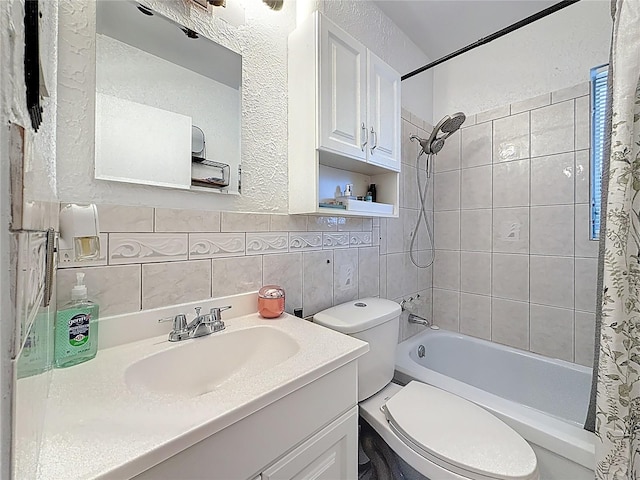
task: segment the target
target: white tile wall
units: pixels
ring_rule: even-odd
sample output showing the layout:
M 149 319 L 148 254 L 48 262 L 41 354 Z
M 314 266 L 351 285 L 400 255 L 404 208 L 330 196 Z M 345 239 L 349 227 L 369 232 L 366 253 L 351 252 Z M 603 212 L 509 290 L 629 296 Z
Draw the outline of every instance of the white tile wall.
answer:
M 435 190 L 434 207 L 434 211 L 451 210 L 459 209 L 460 205 L 460 170 L 440 173 L 434 175 L 434 192 Z
M 459 213 L 461 214 L 460 225 L 461 229 L 460 234 L 460 249 L 467 251 L 483 251 L 490 252 L 492 243 L 492 209 L 479 209 L 477 210 L 464 210 Z
M 496 297 L 507 299 L 522 301 L 529 301 L 529 255 L 506 254 L 494 253 L 492 256 L 492 265 L 491 294 Z
M 359 294 L 358 284 L 359 278 L 359 262 L 357 249 L 338 249 L 334 251 L 333 273 L 334 297 L 334 303 L 338 304 L 357 299 Z
M 497 107 L 493 109 L 483 112 L 476 114 L 476 123 L 486 122 L 510 115 L 510 105 L 504 105 L 506 106 Z
M 514 115 L 497 120 L 493 122 L 493 163 L 529 158 L 529 130 L 530 132 L 529 111 Z
M 220 232 L 220 212 L 213 212 L 197 210 L 181 210 L 162 208 L 155 208 L 155 232 Z
M 541 305 L 536 305 L 532 304 L 530 307 L 530 345 L 531 351 L 552 357 L 569 361 L 573 361 L 574 309 L 564 309 Z
M 530 253 L 533 255 L 548 255 L 571 256 L 574 254 L 574 205 L 552 205 L 550 206 L 531 207 L 530 212 Z
M 98 213 L 101 232 L 154 232 L 154 209 L 150 207 L 137 207 L 110 205 L 98 205 Z
M 461 134 L 459 130 L 447 139 L 445 144 L 441 151 L 439 152 L 434 160 L 434 172 L 441 172 L 461 169 L 460 168 L 461 154 Z
M 531 156 L 536 157 L 572 151 L 574 150 L 574 100 L 569 100 L 531 111 Z
M 461 181 L 461 209 L 492 208 L 492 165 L 471 168 L 466 168 L 462 170 Z
M 458 328 L 461 332 L 550 356 L 588 365 L 592 362 L 598 242 L 589 240 L 589 87 L 585 83 L 468 117 L 461 131 L 460 142 L 448 147 L 447 156 L 454 159 L 449 167 L 437 166 L 434 187 L 436 255 L 433 271 L 434 322 L 446 328 Z M 459 162 L 455 156 L 457 147 L 460 153 Z M 459 235 L 454 231 L 459 223 Z
M 491 305 L 491 340 L 503 344 L 526 350 L 529 350 L 529 304 L 524 302 L 520 302 L 493 297 Z
M 531 303 L 568 308 L 574 308 L 574 284 L 573 275 L 575 262 L 573 257 L 564 257 L 530 256 L 530 299 Z
M 529 208 L 515 207 L 517 208 L 493 208 L 493 241 L 492 246 L 493 252 L 506 253 L 529 253 Z
M 461 132 L 462 143 L 461 156 L 461 164 L 463 168 L 484 165 L 488 164 L 492 162 L 492 124 L 488 122 L 465 128 Z
M 493 207 L 501 207 L 528 206 L 529 200 L 530 162 L 528 158 L 524 160 L 509 161 L 493 165 Z
M 536 158 L 531 161 L 531 205 L 537 205 L 574 204 L 574 152 L 569 152 L 555 155 Z
M 521 112 L 527 111 L 546 106 L 551 104 L 551 93 L 547 93 L 539 96 L 530 98 L 522 101 L 511 104 L 511 114 L 514 115 Z
M 483 252 L 461 252 L 460 263 L 460 292 L 490 295 L 491 291 L 491 254 Z
M 450 250 L 459 250 L 461 241 L 460 214 L 460 210 L 454 210 L 450 211 L 434 212 L 434 230 L 435 248 L 437 249 Z
M 152 309 L 170 305 L 195 301 L 211 297 L 211 262 L 207 260 L 163 263 L 151 263 L 142 265 L 142 309 Z
M 101 316 L 108 316 L 141 310 L 142 284 L 141 264 L 129 265 L 97 267 L 85 267 L 80 270 L 74 269 L 59 269 L 57 275 L 57 304 L 61 305 L 69 301 L 71 289 L 75 282 L 77 270 L 85 273 L 85 283 L 90 297 L 99 304 Z
M 333 260 L 334 262 L 333 250 L 324 250 L 316 252 L 303 252 L 303 303 L 305 310 L 305 314 L 314 313 L 333 306 Z
M 439 289 L 434 287 L 433 292 L 433 317 L 437 325 L 448 330 L 459 331 L 459 323 L 460 293 L 459 291 Z
M 263 268 L 261 256 L 247 256 L 243 257 L 217 258 L 211 261 L 211 269 L 212 277 L 211 284 L 213 297 L 232 295 L 241 292 L 248 292 L 257 290 L 262 286 Z
M 460 293 L 460 332 L 469 335 L 489 340 L 491 339 L 491 297 L 482 295 L 478 295 L 466 293 Z
M 302 253 L 279 254 L 266 256 L 263 259 L 263 283 L 281 285 L 285 290 L 285 308 L 287 312 L 293 312 L 294 309 L 299 308 L 303 305 L 303 301 L 302 294 L 303 290 L 302 279 Z
M 439 288 L 453 290 L 460 290 L 460 252 L 458 251 L 437 250 L 434 263 L 434 277 L 433 284 L 435 288 Z

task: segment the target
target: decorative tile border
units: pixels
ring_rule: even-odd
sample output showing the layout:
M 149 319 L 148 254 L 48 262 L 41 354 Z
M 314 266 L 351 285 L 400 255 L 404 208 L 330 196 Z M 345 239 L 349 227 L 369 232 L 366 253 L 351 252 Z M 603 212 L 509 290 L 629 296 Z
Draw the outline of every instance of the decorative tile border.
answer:
M 187 260 L 188 256 L 188 238 L 187 234 L 163 234 L 155 233 L 151 234 L 109 234 L 109 265 L 136 263 L 163 262 Z
M 323 249 L 344 248 L 349 248 L 349 235 L 348 231 L 343 233 L 323 233 Z
M 322 232 L 309 232 L 307 233 L 289 233 L 289 249 L 291 252 L 296 251 L 301 251 L 318 250 L 322 249 Z
M 241 256 L 245 254 L 246 242 L 244 233 L 214 233 L 208 234 L 199 233 L 195 234 L 189 234 L 189 260 L 199 259 L 225 257 L 236 256 Z
M 288 253 L 288 236 L 287 232 L 279 232 L 277 233 L 246 233 L 246 255 L 270 254 L 275 253 Z
M 350 247 L 371 246 L 372 244 L 372 232 L 350 232 Z

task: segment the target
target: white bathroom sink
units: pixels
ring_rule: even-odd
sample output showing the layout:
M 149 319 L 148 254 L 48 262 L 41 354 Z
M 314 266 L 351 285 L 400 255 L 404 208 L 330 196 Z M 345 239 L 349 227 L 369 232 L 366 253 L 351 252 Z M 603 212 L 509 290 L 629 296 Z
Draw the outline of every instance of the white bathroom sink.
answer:
M 254 376 L 280 364 L 296 354 L 300 349 L 298 342 L 285 332 L 268 326 L 256 326 L 228 332 L 221 332 L 191 340 L 186 340 L 177 344 L 175 348 L 162 351 L 142 359 L 129 366 L 125 372 L 125 380 L 128 388 L 135 393 L 150 392 L 194 397 L 211 392 L 236 379 Z

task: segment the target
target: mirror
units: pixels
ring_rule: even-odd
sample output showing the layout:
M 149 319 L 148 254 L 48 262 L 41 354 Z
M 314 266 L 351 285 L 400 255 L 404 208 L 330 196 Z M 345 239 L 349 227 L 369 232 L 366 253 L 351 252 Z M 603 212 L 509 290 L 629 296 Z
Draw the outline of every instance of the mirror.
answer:
M 96 66 L 96 124 L 95 179 L 194 190 L 233 193 L 240 193 L 240 173 L 242 56 L 136 2 L 102 0 L 97 2 Z

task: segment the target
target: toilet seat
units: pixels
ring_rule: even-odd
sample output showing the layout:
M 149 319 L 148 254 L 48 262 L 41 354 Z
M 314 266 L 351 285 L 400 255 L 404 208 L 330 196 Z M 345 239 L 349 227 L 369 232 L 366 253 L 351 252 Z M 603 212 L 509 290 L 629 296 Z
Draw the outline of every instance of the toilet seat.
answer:
M 410 448 L 424 458 L 449 471 L 473 480 L 532 480 L 538 478 L 536 457 L 532 449 L 522 437 L 496 417 L 480 407 L 460 397 L 421 382 L 412 381 L 389 399 L 381 408 L 392 431 Z

